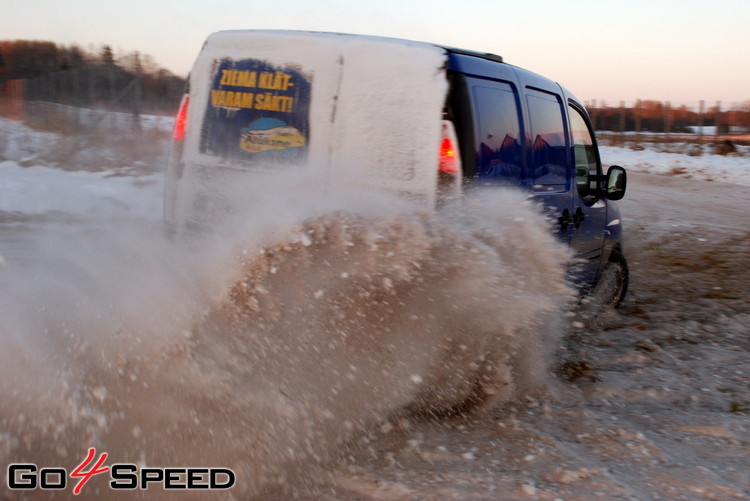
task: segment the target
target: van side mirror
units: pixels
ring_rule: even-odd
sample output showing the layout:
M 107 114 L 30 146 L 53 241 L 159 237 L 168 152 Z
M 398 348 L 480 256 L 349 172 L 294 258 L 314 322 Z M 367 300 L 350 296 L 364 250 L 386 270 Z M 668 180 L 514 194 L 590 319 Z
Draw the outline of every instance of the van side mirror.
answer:
M 606 178 L 606 186 L 605 197 L 610 200 L 619 200 L 623 198 L 627 187 L 627 175 L 625 169 L 619 166 L 611 166 L 608 171 Z

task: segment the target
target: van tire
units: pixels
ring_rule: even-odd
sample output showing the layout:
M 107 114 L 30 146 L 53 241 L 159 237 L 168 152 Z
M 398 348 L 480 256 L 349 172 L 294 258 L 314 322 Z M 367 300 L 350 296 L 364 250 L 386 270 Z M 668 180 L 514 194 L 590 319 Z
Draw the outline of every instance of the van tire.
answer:
M 629 270 L 627 261 L 620 249 L 616 248 L 611 251 L 608 262 L 604 270 L 604 274 L 614 274 L 615 286 L 610 293 L 607 303 L 614 308 L 619 308 L 627 293 L 629 284 Z

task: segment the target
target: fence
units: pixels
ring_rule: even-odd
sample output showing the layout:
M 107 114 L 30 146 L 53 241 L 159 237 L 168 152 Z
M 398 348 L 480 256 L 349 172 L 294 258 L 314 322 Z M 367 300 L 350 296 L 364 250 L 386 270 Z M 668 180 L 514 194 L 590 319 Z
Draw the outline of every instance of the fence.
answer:
M 0 115 L 17 120 L 23 119 L 36 128 L 49 129 L 71 133 L 79 133 L 94 125 L 104 124 L 111 128 L 139 127 L 141 113 L 174 115 L 185 87 L 185 80 L 165 71 L 144 72 L 139 64 L 133 64 L 131 70 L 113 63 L 103 64 L 88 64 L 65 70 L 51 72 L 32 78 L 3 81 L 0 74 Z
M 105 127 L 109 130 L 139 129 L 141 120 L 141 104 L 139 99 L 131 100 L 130 111 L 116 111 L 124 108 L 117 105 L 131 94 L 139 95 L 138 79 L 132 79 L 111 101 L 82 99 L 77 93 L 70 94 L 52 90 L 57 83 L 48 78 L 31 80 L 9 80 L 0 85 L 0 115 L 16 120 L 22 120 L 35 129 L 61 132 L 67 135 L 84 133 L 98 127 Z
M 95 65 L 51 73 L 36 78 L 0 82 L 0 115 L 16 120 L 24 120 L 33 127 L 72 134 L 85 132 L 96 127 L 106 127 L 110 130 L 139 129 L 143 112 L 173 114 L 179 102 L 185 81 L 175 77 L 156 78 L 126 71 L 117 65 Z M 672 106 L 670 102 L 639 100 L 629 107 L 623 101 L 616 107 L 608 106 L 606 102 L 595 100 L 585 103 L 595 128 L 603 139 L 615 144 L 636 141 L 686 141 L 698 143 L 726 142 L 750 144 L 750 101 L 725 111 L 720 101 L 708 108 L 705 101 L 700 101 L 698 107 Z
M 705 101 L 700 101 L 698 107 L 672 106 L 670 102 L 638 100 L 631 106 L 626 106 L 624 101 L 617 107 L 609 106 L 604 102 L 594 100 L 586 104 L 594 126 L 600 136 L 615 144 L 629 142 L 658 141 L 662 142 L 679 141 L 698 143 L 731 143 L 750 144 L 750 103 L 737 106 L 733 109 L 724 110 L 720 101 L 708 108 Z
M 122 82 L 112 100 L 99 92 L 82 92 L 81 88 L 69 85 L 73 80 L 66 82 L 52 78 L 44 78 L 33 80 L 8 80 L 0 83 L 0 116 L 23 122 L 34 129 L 62 134 L 57 141 L 30 155 L 16 159 L 23 165 L 51 164 L 63 165 L 67 168 L 90 170 L 131 168 L 135 165 L 143 172 L 157 171 L 164 164 L 170 132 L 168 126 L 173 113 L 163 119 L 152 116 L 153 112 L 149 109 L 143 110 L 143 102 L 140 97 L 140 79 L 136 77 Z

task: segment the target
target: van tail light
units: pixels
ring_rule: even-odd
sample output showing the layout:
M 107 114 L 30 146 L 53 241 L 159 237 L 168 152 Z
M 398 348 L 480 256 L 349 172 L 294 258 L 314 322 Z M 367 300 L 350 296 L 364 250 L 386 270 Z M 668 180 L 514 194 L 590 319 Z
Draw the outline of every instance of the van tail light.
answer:
M 460 167 L 457 152 L 455 134 L 452 129 L 453 127 L 451 122 L 444 121 L 442 127 L 442 136 L 440 148 L 439 172 L 449 174 L 456 174 L 460 173 Z
M 163 216 L 168 232 L 174 231 L 177 223 L 178 215 L 178 197 L 179 185 L 184 173 L 185 168 L 185 164 L 183 160 L 183 154 L 185 146 L 184 142 L 187 122 L 187 115 L 189 103 L 189 96 L 186 92 L 183 96 L 178 113 L 176 117 L 173 132 L 173 140 L 171 144 L 166 170 L 164 186 L 164 197 Z
M 183 141 L 185 138 L 185 131 L 187 123 L 187 114 L 189 103 L 189 95 L 185 94 L 182 99 L 178 113 L 176 117 L 173 134 L 173 139 L 179 141 Z
M 438 172 L 438 193 L 441 198 L 449 197 L 460 193 L 462 178 L 462 171 L 457 138 L 453 123 L 447 120 L 443 120 L 440 144 Z

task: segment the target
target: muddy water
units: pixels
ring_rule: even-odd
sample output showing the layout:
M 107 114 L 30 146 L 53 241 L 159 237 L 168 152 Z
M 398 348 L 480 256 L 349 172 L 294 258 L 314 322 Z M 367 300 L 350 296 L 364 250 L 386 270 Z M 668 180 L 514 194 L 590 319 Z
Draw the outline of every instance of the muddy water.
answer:
M 392 500 L 437 499 L 742 499 L 750 496 L 750 345 L 749 188 L 635 174 L 622 207 L 628 231 L 627 249 L 632 275 L 630 294 L 619 311 L 596 315 L 570 304 L 557 272 L 565 253 L 554 248 L 533 212 L 523 207 L 516 213 L 499 210 L 494 231 L 467 223 L 464 212 L 442 222 L 408 212 L 377 218 L 342 212 L 304 218 L 258 240 L 241 239 L 207 259 L 182 256 L 150 231 L 118 223 L 117 232 L 77 221 L 24 236 L 23 269 L 3 267 L 2 319 L 0 453 L 3 463 L 24 462 L 74 469 L 92 446 L 115 462 L 132 462 L 140 466 L 225 466 L 238 473 L 234 489 L 210 493 L 217 499 Z M 104 474 L 86 484 L 80 498 L 98 499 L 113 496 Z M 3 499 L 71 499 L 72 481 L 66 490 L 49 494 L 1 491 Z M 153 487 L 129 498 L 189 498 Z M 467 401 L 486 404 L 477 414 L 461 414 Z M 524 231 L 524 238 L 510 238 L 507 228 Z
M 3 270 L 11 291 L 2 302 L 3 338 L 0 431 L 2 461 L 75 469 L 91 446 L 108 455 L 110 463 L 132 463 L 140 467 L 230 467 L 237 477 L 233 490 L 212 492 L 216 498 L 284 497 L 328 474 L 331 464 L 348 456 L 374 431 L 401 425 L 395 416 L 451 416 L 470 406 L 481 407 L 544 393 L 552 380 L 549 361 L 564 331 L 564 312 L 572 299 L 563 277 L 568 253 L 551 238 L 548 224 L 521 193 L 503 192 L 469 200 L 440 217 L 413 211 L 383 211 L 376 216 L 338 210 L 273 227 L 256 238 L 221 239 L 219 248 L 186 255 L 151 229 L 120 223 L 116 228 L 79 221 L 38 235 L 23 267 Z M 96 499 L 111 494 L 106 474 L 92 477 L 78 497 Z M 72 483 L 58 492 L 3 490 L 4 497 L 22 499 L 70 496 Z M 154 486 L 140 493 L 118 492 L 118 497 L 174 498 L 173 493 Z M 203 499 L 206 492 L 178 494 Z

